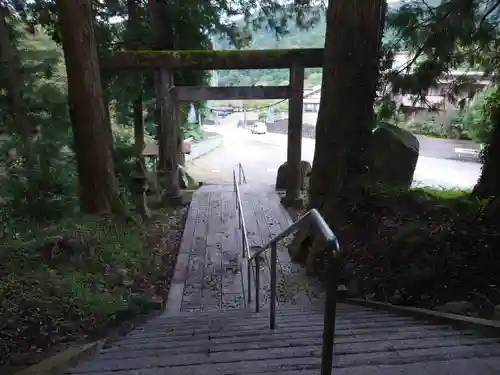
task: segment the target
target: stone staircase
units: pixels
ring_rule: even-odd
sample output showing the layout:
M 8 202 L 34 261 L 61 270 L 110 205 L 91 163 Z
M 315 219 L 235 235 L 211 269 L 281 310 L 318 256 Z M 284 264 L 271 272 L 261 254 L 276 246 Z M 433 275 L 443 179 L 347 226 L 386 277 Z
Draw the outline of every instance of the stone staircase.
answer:
M 67 371 L 67 374 L 96 375 L 234 375 L 238 374 L 307 375 L 329 375 L 321 366 L 324 300 L 321 291 L 316 291 L 310 282 L 300 279 L 300 269 L 289 263 L 288 255 L 285 249 L 278 250 L 278 287 L 276 329 L 269 329 L 269 315 L 266 309 L 269 302 L 268 273 L 264 266 L 261 272 L 260 312 L 256 313 L 254 301 L 248 301 L 244 260 L 235 268 L 229 260 L 236 259 L 241 255 L 241 242 L 234 197 L 231 187 L 206 186 L 200 189 L 194 194 L 187 220 L 165 313 L 120 339 L 104 346 L 96 356 Z M 449 326 L 377 309 L 339 303 L 337 307 L 334 353 L 332 375 L 491 375 L 500 374 L 500 339 L 471 330 L 458 330 Z M 242 190 L 242 201 L 250 246 L 261 246 L 291 224 L 274 193 L 250 188 Z
M 290 308 L 278 311 L 277 326 L 274 331 L 269 329 L 267 314 L 239 310 L 223 312 L 190 313 L 174 317 L 160 317 L 137 329 L 109 347 L 104 347 L 94 360 L 80 365 L 68 373 L 91 375 L 199 375 L 206 374 L 229 375 L 237 374 L 314 375 L 320 374 L 320 365 L 323 318 L 321 310 L 304 310 Z M 436 374 L 492 375 L 500 373 L 500 345 L 498 338 L 484 337 L 473 331 L 458 331 L 446 325 L 432 325 L 412 318 L 350 305 L 339 304 L 336 331 L 336 339 L 333 374 L 351 375 Z

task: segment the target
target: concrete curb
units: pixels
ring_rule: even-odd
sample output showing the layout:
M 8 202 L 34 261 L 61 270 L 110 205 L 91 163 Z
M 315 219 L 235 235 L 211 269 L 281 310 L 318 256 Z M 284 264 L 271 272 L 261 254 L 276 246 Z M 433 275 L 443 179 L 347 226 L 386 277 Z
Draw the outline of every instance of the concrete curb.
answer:
M 92 356 L 101 349 L 104 343 L 104 339 L 76 347 L 72 347 L 51 357 L 25 369 L 15 374 L 18 375 L 56 375 L 63 374 L 68 367 L 76 365 L 77 362 L 81 360 Z
M 201 141 L 197 143 L 193 143 L 190 154 L 186 155 L 185 160 L 187 162 L 192 161 L 214 150 L 219 147 L 223 144 L 223 135 L 215 135 Z
M 443 324 L 449 324 L 457 328 L 464 329 L 471 329 L 480 331 L 485 334 L 490 335 L 500 336 L 500 321 L 496 321 L 485 319 L 437 311 L 414 307 L 401 306 L 377 301 L 370 301 L 358 298 L 349 298 L 344 301 L 344 303 L 393 312 L 397 314 L 410 315 L 420 319 Z

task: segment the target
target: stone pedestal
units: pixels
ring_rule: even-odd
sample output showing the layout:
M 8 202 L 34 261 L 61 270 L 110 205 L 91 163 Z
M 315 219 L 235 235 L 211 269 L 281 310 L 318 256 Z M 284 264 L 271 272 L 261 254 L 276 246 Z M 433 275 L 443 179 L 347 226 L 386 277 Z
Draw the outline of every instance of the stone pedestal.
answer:
M 148 186 L 146 176 L 140 174 L 136 174 L 132 176 L 132 191 L 135 207 L 137 212 L 144 218 L 151 217 L 151 212 L 147 205 L 147 197 L 146 192 Z
M 277 173 L 275 189 L 278 190 L 286 190 L 289 179 L 290 171 L 286 162 L 279 166 Z M 306 180 L 310 175 L 312 167 L 310 163 L 306 161 L 300 161 L 300 179 L 299 183 L 300 189 L 305 189 L 307 184 L 306 185 Z

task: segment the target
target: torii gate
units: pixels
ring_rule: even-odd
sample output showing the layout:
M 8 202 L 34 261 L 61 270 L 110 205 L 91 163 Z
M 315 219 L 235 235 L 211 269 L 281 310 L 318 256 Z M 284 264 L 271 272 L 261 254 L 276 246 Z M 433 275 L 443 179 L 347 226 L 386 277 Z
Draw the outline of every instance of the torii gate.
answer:
M 282 50 L 175 51 L 137 51 L 115 52 L 100 59 L 101 70 L 106 74 L 129 70 L 152 70 L 158 72 L 161 83 L 158 98 L 170 112 L 168 117 L 175 122 L 176 101 L 196 101 L 241 99 L 239 100 L 272 99 L 289 99 L 289 113 L 287 154 L 288 176 L 286 194 L 283 203 L 287 206 L 294 206 L 301 205 L 300 194 L 300 188 L 302 144 L 302 125 L 304 78 L 304 68 L 323 67 L 323 49 L 288 49 Z M 177 70 L 221 70 L 225 69 L 290 69 L 290 84 L 285 86 L 235 87 L 214 87 L 206 86 L 200 87 L 192 86 L 174 87 L 173 82 L 173 72 Z M 180 148 L 175 140 L 169 140 L 169 147 Z

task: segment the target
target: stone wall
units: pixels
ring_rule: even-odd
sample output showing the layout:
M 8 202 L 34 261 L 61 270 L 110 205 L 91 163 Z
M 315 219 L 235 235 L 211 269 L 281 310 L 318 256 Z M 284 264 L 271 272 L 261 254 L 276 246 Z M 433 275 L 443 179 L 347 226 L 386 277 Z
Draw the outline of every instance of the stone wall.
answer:
M 271 124 L 267 124 L 267 131 L 270 133 L 274 133 L 288 135 L 288 119 L 284 119 L 282 120 L 278 120 Z M 314 139 L 315 137 L 315 126 L 308 124 L 303 124 L 302 134 L 303 138 L 307 138 Z M 237 124 L 238 128 L 244 127 L 243 121 L 241 119 Z M 247 127 L 252 125 L 257 121 L 247 120 Z
M 271 124 L 267 124 L 267 128 L 268 132 L 273 133 L 284 134 L 288 134 L 288 119 L 279 120 L 275 121 L 275 123 Z M 303 138 L 307 138 L 314 139 L 315 137 L 315 126 L 310 124 L 303 124 L 302 134 Z

